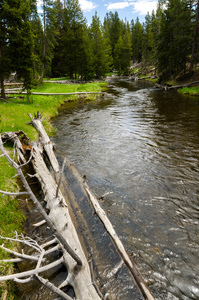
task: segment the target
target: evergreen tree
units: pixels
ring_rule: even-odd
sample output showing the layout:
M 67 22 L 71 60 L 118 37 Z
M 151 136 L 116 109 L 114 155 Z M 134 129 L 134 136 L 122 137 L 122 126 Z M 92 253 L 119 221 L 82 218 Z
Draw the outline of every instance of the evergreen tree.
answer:
M 199 59 L 198 55 L 199 37 L 198 27 L 199 21 L 199 2 L 198 0 L 196 1 L 189 1 L 191 16 L 193 17 L 191 18 L 193 26 L 192 32 L 192 36 L 191 55 L 189 71 L 189 74 L 192 74 L 193 72 L 194 63 L 195 65 L 197 64 Z
M 190 13 L 189 9 L 187 5 L 187 1 L 183 0 L 170 0 L 165 3 L 166 7 L 162 14 L 160 28 L 159 40 L 158 49 L 158 69 L 165 75 L 170 77 L 180 73 L 183 69 L 186 73 L 186 65 L 190 51 L 191 40 L 190 29 Z
M 128 31 L 127 29 L 123 37 L 121 35 L 119 38 L 117 43 L 115 47 L 115 63 L 114 65 L 117 70 L 118 70 L 119 74 L 128 75 L 131 62 L 131 43 L 130 28 Z
M 43 0 L 43 46 L 42 65 L 42 69 L 41 80 L 43 80 L 43 75 L 50 77 L 51 75 L 51 65 L 54 54 L 54 49 L 57 43 L 57 39 L 59 34 L 60 26 L 59 21 L 59 17 L 61 8 L 61 4 L 60 0 L 55 0 L 54 2 L 51 0 Z
M 33 44 L 34 42 L 33 51 L 34 60 L 33 65 L 33 70 L 35 82 L 40 77 L 42 68 L 42 54 L 43 34 L 43 29 L 41 20 L 39 16 L 38 17 L 37 7 L 35 6 L 33 6 L 31 14 L 31 18 L 30 20 L 31 24 L 31 28 L 33 35 Z
M 86 38 L 85 29 L 86 31 L 86 22 L 80 7 L 78 0 L 68 0 L 66 4 L 66 8 L 64 10 L 64 17 L 63 28 L 61 32 L 60 46 L 61 50 L 61 57 L 63 65 L 63 69 L 62 72 L 69 75 L 71 79 L 75 76 L 76 79 L 82 73 L 83 67 L 83 60 L 87 58 L 85 58 L 86 52 L 85 54 L 84 38 Z
M 24 87 L 28 89 L 31 87 L 32 81 L 32 69 L 31 69 L 33 62 L 33 37 L 30 24 L 29 19 L 30 12 L 33 1 L 29 1 L 25 2 L 22 0 L 1 0 L 0 21 L 0 70 L 1 92 L 1 97 L 5 98 L 4 84 L 4 80 L 9 77 L 10 73 L 17 70 L 18 75 L 22 77 L 24 82 Z
M 96 77 L 99 78 L 105 76 L 106 72 L 108 72 L 112 63 L 111 50 L 107 43 L 107 39 L 105 39 L 103 35 L 102 28 L 99 18 L 96 12 L 94 17 L 93 15 L 92 22 L 90 28 L 90 41 L 92 46 L 93 60 L 93 67 Z
M 115 57 L 115 47 L 117 43 L 119 38 L 122 34 L 122 21 L 119 19 L 118 12 L 115 12 L 114 15 L 111 11 L 109 14 L 107 14 L 104 20 L 104 26 L 105 36 L 107 39 L 107 41 L 111 47 L 112 54 L 113 60 L 113 64 L 116 64 L 114 63 Z
M 134 25 L 134 21 L 131 22 L 131 28 L 132 52 L 132 57 L 133 61 L 135 61 L 140 62 L 142 58 L 143 40 L 143 28 L 140 22 L 138 16 Z
M 145 17 L 144 29 L 143 38 L 143 60 L 145 63 L 145 65 L 150 64 L 148 65 L 152 64 L 153 60 L 153 56 L 154 44 L 155 43 L 154 38 L 152 26 L 152 16 L 148 15 L 150 14 L 148 12 L 147 15 Z

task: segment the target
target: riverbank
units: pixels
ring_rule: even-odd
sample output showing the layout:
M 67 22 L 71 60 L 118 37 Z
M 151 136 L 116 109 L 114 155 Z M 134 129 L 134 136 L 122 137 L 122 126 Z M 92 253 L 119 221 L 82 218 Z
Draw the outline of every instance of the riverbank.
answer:
M 89 101 L 94 99 L 98 96 L 90 95 L 85 98 L 78 98 L 78 96 L 40 96 L 30 95 L 30 102 L 27 102 L 26 96 L 15 95 L 5 101 L 0 101 L 0 125 L 1 133 L 11 131 L 16 131 L 23 130 L 31 140 L 36 140 L 38 137 L 38 133 L 28 123 L 30 120 L 27 114 L 29 113 L 33 115 L 38 111 L 40 112 L 44 111 L 43 115 L 45 119 L 43 122 L 44 127 L 49 135 L 53 135 L 55 133 L 56 129 L 51 126 L 50 121 L 51 118 L 57 115 L 58 109 L 62 103 L 69 101 Z M 15 231 L 21 232 L 24 218 L 22 213 L 19 209 L 18 201 L 8 196 L 1 197 L 0 206 L 0 235 L 9 237 L 13 236 Z M 107 86 L 107 82 L 92 82 L 94 83 L 78 84 L 73 84 L 69 85 L 65 84 L 45 83 L 33 91 L 40 92 L 50 92 L 54 93 L 69 92 L 96 92 L 100 91 Z M 16 172 L 8 163 L 4 157 L 0 157 L 0 190 L 5 190 L 8 192 L 13 192 L 19 190 L 19 188 L 16 177 L 14 178 Z M 10 267 L 6 264 L 0 266 L 0 273 L 5 275 Z M 5 285 L 0 284 L 0 299 L 6 291 Z M 0 250 L 0 259 L 6 258 L 7 254 Z M 5 299 L 16 299 L 16 295 L 12 297 L 12 293 L 8 292 L 10 296 Z M 11 152 L 12 148 L 6 150 Z
M 160 77 L 158 76 L 154 78 L 152 77 L 157 75 L 156 70 L 154 66 L 150 66 L 144 67 L 142 61 L 141 63 L 132 65 L 131 70 L 132 74 L 141 78 L 145 78 L 149 81 L 155 83 L 161 84 L 163 86 L 177 86 L 189 84 L 191 85 L 192 82 L 195 82 L 199 80 L 199 71 L 197 71 L 192 75 L 191 76 L 187 74 L 186 76 L 180 74 L 174 79 L 169 79 L 163 82 L 160 82 Z M 192 86 L 179 88 L 177 89 L 179 93 L 194 96 L 199 96 L 199 84 L 198 86 L 190 87 Z

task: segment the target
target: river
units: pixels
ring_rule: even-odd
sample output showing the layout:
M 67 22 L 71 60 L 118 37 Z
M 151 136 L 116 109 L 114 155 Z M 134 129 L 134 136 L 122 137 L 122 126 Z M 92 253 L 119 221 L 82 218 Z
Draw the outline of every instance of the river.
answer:
M 60 110 L 58 116 L 53 120 L 53 124 L 58 129 L 53 141 L 61 152 L 66 155 L 82 175 L 86 175 L 86 181 L 98 197 L 109 192 L 100 202 L 128 251 L 132 256 L 138 268 L 147 282 L 156 299 L 199 299 L 199 98 L 190 97 L 181 95 L 174 91 L 164 91 L 153 88 L 153 84 L 143 81 L 134 82 L 127 79 L 118 79 L 112 78 L 106 95 L 93 102 L 66 103 Z

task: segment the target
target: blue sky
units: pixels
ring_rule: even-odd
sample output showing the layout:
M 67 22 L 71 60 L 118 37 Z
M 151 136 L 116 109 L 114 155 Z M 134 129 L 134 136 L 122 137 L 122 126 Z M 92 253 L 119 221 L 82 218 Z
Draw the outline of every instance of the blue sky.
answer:
M 89 25 L 92 21 L 92 17 L 95 13 L 97 10 L 97 14 L 100 18 L 101 22 L 103 22 L 105 17 L 106 13 L 112 11 L 113 13 L 116 11 L 118 12 L 120 19 L 125 19 L 125 16 L 128 21 L 135 20 L 138 16 L 140 21 L 140 22 L 144 22 L 147 12 L 151 13 L 153 9 L 156 10 L 158 0 L 123 0 L 125 1 L 120 0 L 116 1 L 117 0 L 79 0 L 80 5 L 84 15 L 86 18 Z M 38 5 L 41 5 L 43 1 L 41 0 L 36 0 L 38 1 Z

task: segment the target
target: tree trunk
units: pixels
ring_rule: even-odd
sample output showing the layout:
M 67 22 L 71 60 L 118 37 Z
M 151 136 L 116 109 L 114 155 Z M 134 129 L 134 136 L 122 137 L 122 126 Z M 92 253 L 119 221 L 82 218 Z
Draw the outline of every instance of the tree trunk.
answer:
M 43 19 L 44 27 L 43 31 L 44 29 L 43 34 L 43 49 L 42 64 L 41 82 L 42 83 L 43 83 L 43 79 L 45 66 L 45 63 L 44 63 L 46 55 L 46 5 L 45 1 L 47 0 L 43 0 Z
M 5 97 L 5 92 L 4 81 L 5 80 L 1 79 L 1 98 L 4 99 L 5 99 L 6 95 Z

